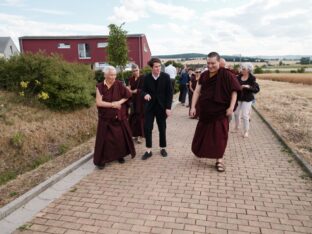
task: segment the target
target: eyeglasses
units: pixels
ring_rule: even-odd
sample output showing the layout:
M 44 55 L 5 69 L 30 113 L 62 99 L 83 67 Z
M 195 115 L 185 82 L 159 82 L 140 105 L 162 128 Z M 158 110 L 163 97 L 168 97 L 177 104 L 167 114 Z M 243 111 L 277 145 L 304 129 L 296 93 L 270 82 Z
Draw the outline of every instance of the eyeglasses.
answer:
M 196 71 L 195 73 L 202 73 L 200 71 Z
M 136 72 L 140 70 L 132 70 L 132 72 Z

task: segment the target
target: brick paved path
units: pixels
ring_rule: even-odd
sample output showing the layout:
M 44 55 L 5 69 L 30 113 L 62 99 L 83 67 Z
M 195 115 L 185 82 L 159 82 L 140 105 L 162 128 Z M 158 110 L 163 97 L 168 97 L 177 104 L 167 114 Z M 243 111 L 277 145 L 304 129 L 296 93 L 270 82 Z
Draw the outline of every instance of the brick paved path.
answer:
M 287 153 L 260 119 L 254 113 L 252 117 L 250 139 L 244 139 L 237 133 L 231 133 L 227 150 L 225 156 L 227 168 L 226 173 L 218 173 L 214 168 L 214 160 L 196 159 L 191 152 L 190 147 L 196 124 L 196 120 L 187 119 L 187 108 L 178 105 L 168 123 L 169 158 L 161 158 L 158 148 L 154 150 L 154 156 L 146 161 L 139 160 L 143 152 L 142 146 L 137 146 L 137 157 L 133 160 L 128 159 L 125 164 L 111 163 L 102 171 L 96 170 L 82 180 L 73 188 L 33 218 L 30 229 L 21 233 L 106 233 L 110 234 L 135 233 L 168 233 L 172 234 L 199 233 L 312 233 L 312 182 L 306 178 L 304 173 Z M 158 133 L 157 129 L 154 133 L 154 143 Z

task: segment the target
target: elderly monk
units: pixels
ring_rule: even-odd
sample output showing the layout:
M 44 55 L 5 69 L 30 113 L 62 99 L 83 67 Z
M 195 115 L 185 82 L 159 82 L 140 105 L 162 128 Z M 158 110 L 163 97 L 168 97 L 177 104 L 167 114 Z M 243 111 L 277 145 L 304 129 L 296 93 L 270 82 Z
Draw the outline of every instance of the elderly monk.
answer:
M 116 70 L 113 66 L 109 66 L 104 69 L 104 81 L 96 85 L 96 103 L 98 110 L 98 122 L 95 146 L 94 155 L 94 163 L 99 169 L 103 169 L 106 163 L 116 160 L 120 163 L 125 163 L 124 157 L 130 154 L 134 157 L 135 155 L 135 148 L 132 139 L 132 135 L 127 118 L 127 109 L 126 102 L 131 96 L 130 91 L 120 81 L 116 80 Z
M 225 172 L 225 166 L 223 162 L 223 156 L 227 145 L 229 125 L 229 118 L 233 113 L 236 104 L 237 96 L 237 92 L 241 90 L 240 84 L 232 73 L 226 69 L 220 67 L 220 58 L 219 54 L 215 52 L 210 52 L 207 60 L 208 70 L 202 73 L 200 78 L 196 86 L 192 101 L 192 107 L 190 112 L 191 116 L 196 116 L 196 108 L 197 101 L 200 110 L 199 119 L 192 144 L 192 151 L 197 157 L 204 158 L 213 158 L 217 160 L 215 165 L 218 172 Z

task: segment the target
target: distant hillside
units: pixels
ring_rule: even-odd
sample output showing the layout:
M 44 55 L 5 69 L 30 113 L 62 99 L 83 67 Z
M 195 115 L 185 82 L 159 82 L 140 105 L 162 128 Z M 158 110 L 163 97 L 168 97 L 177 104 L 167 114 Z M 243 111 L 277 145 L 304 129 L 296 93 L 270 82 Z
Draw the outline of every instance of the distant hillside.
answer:
M 199 58 L 203 58 L 207 57 L 207 54 L 195 53 L 183 53 L 185 54 L 181 54 L 165 55 L 155 55 L 155 56 L 153 55 L 152 57 L 156 57 L 162 59 L 190 59 Z
M 263 62 L 266 60 L 299 60 L 303 57 L 311 57 L 312 59 L 312 55 L 283 55 L 277 56 L 279 55 L 267 56 L 261 56 L 263 55 L 255 56 L 249 56 L 229 55 L 220 55 L 228 61 L 248 61 L 253 62 L 258 61 Z M 181 54 L 163 55 L 154 55 L 151 57 L 157 57 L 163 59 L 172 59 L 191 60 L 197 58 L 206 58 L 208 54 L 196 53 L 185 53 Z

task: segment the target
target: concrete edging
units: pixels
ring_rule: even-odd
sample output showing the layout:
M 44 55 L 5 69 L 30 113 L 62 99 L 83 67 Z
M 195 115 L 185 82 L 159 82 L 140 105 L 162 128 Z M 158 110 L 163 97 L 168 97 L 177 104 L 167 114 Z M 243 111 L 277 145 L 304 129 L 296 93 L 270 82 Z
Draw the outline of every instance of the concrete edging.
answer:
M 11 202 L 4 206 L 5 207 L 0 208 L 0 220 L 4 219 L 6 217 L 35 197 L 53 185 L 58 182 L 66 176 L 91 159 L 93 155 L 93 151 L 82 157 L 82 158 L 63 169 L 59 172 L 55 174 L 45 181 L 36 186 Z
M 272 126 L 259 111 L 260 110 L 257 110 L 255 106 L 252 106 L 255 111 L 258 115 L 269 128 L 273 133 L 275 136 L 290 153 L 292 156 L 299 164 L 309 175 L 312 179 L 312 166 L 305 160 L 298 155 L 285 141 L 282 137 Z

